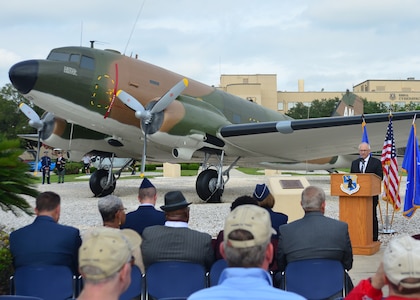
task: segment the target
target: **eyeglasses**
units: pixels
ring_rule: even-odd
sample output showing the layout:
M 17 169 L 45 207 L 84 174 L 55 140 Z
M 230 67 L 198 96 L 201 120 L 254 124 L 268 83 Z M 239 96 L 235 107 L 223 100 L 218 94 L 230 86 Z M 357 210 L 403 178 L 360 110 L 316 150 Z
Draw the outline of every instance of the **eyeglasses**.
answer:
M 123 208 L 125 207 L 118 209 L 122 211 L 127 211 L 127 208 Z
M 133 256 L 132 255 L 129 261 L 129 262 L 132 267 L 135 263 L 135 257 Z

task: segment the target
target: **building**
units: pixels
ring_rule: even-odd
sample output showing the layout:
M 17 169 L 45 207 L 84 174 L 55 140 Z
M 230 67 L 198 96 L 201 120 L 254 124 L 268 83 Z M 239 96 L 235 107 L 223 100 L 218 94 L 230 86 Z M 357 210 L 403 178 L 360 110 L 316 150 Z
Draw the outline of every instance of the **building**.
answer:
M 220 89 L 243 98 L 280 112 L 285 113 L 292 108 L 299 102 L 301 102 L 308 106 L 314 100 L 332 99 L 337 98 L 341 99 L 346 91 L 329 92 L 321 91 L 317 92 L 311 91 L 304 92 L 304 81 L 299 79 L 296 92 L 286 92 L 278 91 L 277 86 L 277 74 L 243 74 L 241 75 L 221 75 L 220 80 Z M 403 106 L 411 102 L 420 104 L 420 81 L 410 77 L 405 80 L 366 80 L 354 86 L 352 92 L 360 97 L 369 101 L 383 102 L 386 106 L 394 105 Z

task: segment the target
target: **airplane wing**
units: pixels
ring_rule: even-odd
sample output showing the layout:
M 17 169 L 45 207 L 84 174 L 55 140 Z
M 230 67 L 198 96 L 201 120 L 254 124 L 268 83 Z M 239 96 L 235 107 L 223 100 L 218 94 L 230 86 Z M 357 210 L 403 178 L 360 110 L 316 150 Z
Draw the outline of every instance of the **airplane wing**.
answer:
M 241 149 L 265 156 L 290 161 L 301 161 L 339 155 L 356 154 L 362 135 L 362 116 L 350 116 L 346 117 L 337 117 L 257 123 L 230 125 L 224 126 L 220 131 L 221 138 L 227 143 Z M 382 149 L 389 120 L 389 114 L 373 114 L 364 116 L 366 124 L 372 151 L 378 151 Z M 401 113 L 394 113 L 392 119 L 396 147 L 405 147 L 413 119 L 414 112 L 405 112 Z

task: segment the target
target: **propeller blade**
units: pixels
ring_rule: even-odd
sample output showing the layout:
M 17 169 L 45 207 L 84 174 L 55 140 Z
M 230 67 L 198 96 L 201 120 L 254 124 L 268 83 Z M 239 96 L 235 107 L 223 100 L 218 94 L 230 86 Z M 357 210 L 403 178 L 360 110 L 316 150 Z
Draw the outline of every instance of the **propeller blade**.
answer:
M 139 103 L 136 99 L 126 92 L 122 90 L 119 90 L 116 95 L 124 104 L 130 108 L 135 111 L 143 111 L 145 110 L 141 103 Z
M 134 115 L 135 115 L 137 119 L 150 118 L 151 114 L 150 115 L 150 111 L 145 110 L 143 106 L 139 101 L 128 93 L 122 90 L 117 91 L 117 97 L 120 98 L 121 102 L 123 103 L 136 112 Z
M 19 108 L 25 115 L 29 120 L 29 124 L 30 126 L 35 128 L 38 130 L 42 129 L 43 125 L 43 123 L 37 113 L 28 105 L 24 103 L 19 104 Z
M 165 108 L 177 98 L 188 85 L 188 79 L 185 78 L 179 82 L 168 91 L 154 106 L 151 110 L 151 113 L 157 113 L 164 110 Z

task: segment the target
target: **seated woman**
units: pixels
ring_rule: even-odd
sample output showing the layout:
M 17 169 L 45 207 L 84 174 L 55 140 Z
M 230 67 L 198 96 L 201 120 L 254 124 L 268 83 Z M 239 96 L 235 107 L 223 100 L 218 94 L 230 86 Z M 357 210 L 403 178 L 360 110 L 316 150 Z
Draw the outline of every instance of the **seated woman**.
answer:
M 272 224 L 273 229 L 277 232 L 277 236 L 273 236 L 273 238 L 278 238 L 279 228 L 282 224 L 287 224 L 288 220 L 288 216 L 280 212 L 274 212 L 272 208 L 274 207 L 275 201 L 274 196 L 270 192 L 266 184 L 257 184 L 254 191 L 253 196 L 258 202 L 259 206 L 265 208 L 269 212 Z

